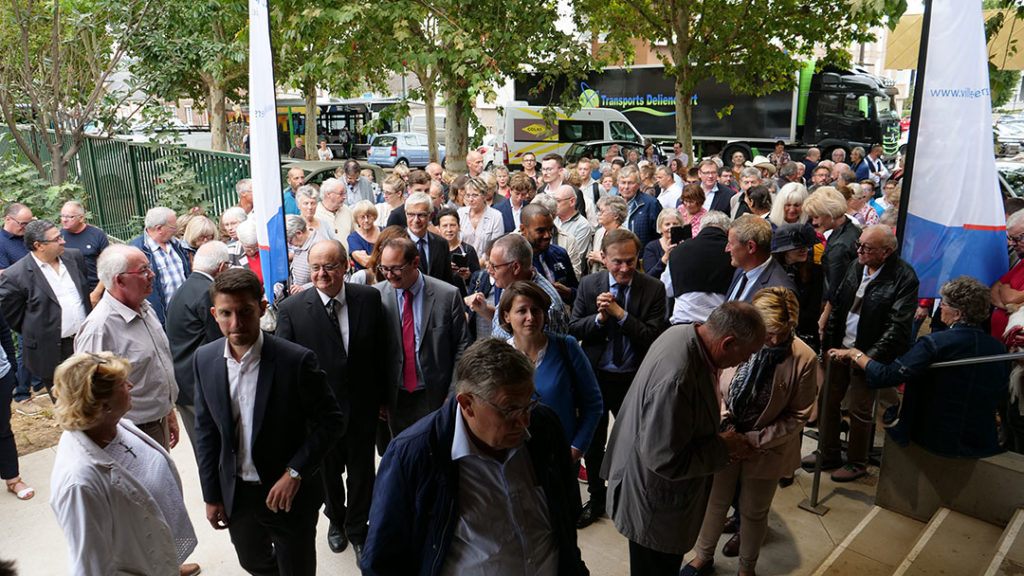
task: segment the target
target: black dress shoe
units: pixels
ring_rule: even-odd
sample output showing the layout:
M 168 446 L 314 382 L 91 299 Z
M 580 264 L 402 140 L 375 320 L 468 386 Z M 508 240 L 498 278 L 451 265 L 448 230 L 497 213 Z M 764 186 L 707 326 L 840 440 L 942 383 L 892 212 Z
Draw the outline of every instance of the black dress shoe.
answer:
M 727 557 L 735 557 L 739 555 L 740 541 L 740 534 L 736 533 L 727 541 L 722 550 L 723 555 Z
M 362 544 L 353 543 L 352 545 L 355 556 L 356 563 L 357 567 L 361 569 L 361 558 L 364 545 Z
M 332 552 L 337 553 L 343 552 L 348 547 L 348 541 L 344 534 L 343 530 L 332 523 L 330 523 L 327 536 L 329 546 Z
M 599 517 L 607 515 L 606 514 L 604 506 L 595 504 L 590 499 L 584 506 L 576 524 L 577 528 L 581 529 L 593 524 Z

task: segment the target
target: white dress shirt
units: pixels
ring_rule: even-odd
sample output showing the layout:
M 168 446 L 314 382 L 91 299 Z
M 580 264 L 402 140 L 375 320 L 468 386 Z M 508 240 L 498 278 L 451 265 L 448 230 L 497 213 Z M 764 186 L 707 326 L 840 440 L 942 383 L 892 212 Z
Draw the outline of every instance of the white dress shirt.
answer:
M 243 356 L 240 361 L 236 361 L 231 354 L 229 342 L 225 340 L 224 348 L 232 413 L 235 424 L 235 431 L 238 441 L 236 461 L 236 472 L 243 481 L 252 482 L 260 481 L 252 456 L 253 429 L 254 411 L 262 347 L 264 338 L 261 330 L 258 339 Z
M 86 316 L 86 311 L 77 288 L 69 273 L 66 265 L 61 265 L 58 273 L 53 267 L 37 258 L 35 253 L 29 253 L 39 267 L 58 301 L 61 308 L 61 338 L 67 338 L 74 337 L 85 320 Z

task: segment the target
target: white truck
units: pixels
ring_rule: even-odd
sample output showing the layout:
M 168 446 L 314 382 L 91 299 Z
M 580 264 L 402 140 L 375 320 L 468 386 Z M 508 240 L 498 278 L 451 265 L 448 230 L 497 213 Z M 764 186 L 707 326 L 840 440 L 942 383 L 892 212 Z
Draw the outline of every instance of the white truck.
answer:
M 505 105 L 502 119 L 498 124 L 495 142 L 495 160 L 503 162 L 507 166 L 521 166 L 523 154 L 532 153 L 540 161 L 547 153 L 565 154 L 572 143 L 597 140 L 612 140 L 641 144 L 643 139 L 631 122 L 619 111 L 606 108 L 583 108 L 570 115 L 556 108 L 556 121 L 549 129 L 543 118 L 543 106 L 528 106 L 523 102 L 515 101 Z

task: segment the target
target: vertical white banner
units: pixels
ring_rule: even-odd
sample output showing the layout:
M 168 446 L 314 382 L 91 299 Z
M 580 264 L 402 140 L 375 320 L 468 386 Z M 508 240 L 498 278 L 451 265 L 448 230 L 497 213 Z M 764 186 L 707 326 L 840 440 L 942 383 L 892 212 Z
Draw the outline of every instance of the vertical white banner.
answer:
M 276 282 L 286 282 L 288 278 L 287 244 L 285 234 L 280 159 L 278 150 L 275 91 L 270 40 L 268 0 L 249 0 L 249 73 L 250 161 L 253 184 L 254 214 L 257 224 L 262 274 L 267 298 L 272 304 L 274 299 L 273 287 Z
M 930 25 L 925 47 L 927 51 L 921 83 L 919 122 L 911 128 L 916 138 L 913 158 L 902 257 L 914 267 L 920 279 L 920 298 L 936 297 L 942 283 L 959 275 L 972 276 L 989 285 L 1006 272 L 1008 264 L 1005 234 L 1005 221 L 994 156 L 987 50 L 981 0 L 934 0 L 926 5 Z

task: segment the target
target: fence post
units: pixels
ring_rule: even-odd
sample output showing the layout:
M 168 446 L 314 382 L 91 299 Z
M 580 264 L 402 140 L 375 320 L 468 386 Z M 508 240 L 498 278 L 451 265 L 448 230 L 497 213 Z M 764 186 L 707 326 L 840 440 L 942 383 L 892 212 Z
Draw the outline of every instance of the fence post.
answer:
M 97 175 L 97 166 L 95 158 L 96 149 L 92 138 L 86 138 L 84 148 L 88 151 L 89 167 L 92 190 L 92 194 L 101 228 L 106 229 L 107 225 L 106 216 L 99 187 L 99 181 Z M 82 183 L 85 184 L 85 178 Z
M 130 173 L 130 183 L 136 207 L 137 214 L 144 216 L 145 212 L 143 208 L 142 195 L 137 163 L 137 155 L 135 152 L 135 146 L 127 142 L 126 146 L 128 154 L 128 161 Z

